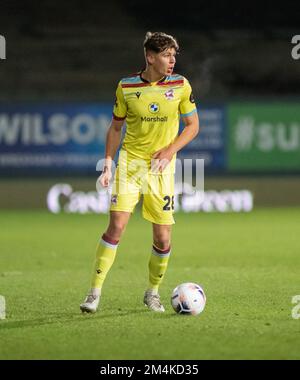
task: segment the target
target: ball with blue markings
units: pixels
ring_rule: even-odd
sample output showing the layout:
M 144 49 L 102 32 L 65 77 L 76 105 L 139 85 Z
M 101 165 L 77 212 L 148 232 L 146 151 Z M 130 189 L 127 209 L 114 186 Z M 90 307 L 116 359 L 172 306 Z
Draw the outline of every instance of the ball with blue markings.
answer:
M 172 306 L 176 313 L 181 314 L 196 315 L 200 314 L 204 310 L 206 303 L 206 296 L 204 291 L 202 287 L 195 283 L 187 282 L 189 283 L 183 283 L 179 285 L 173 290 L 171 298 L 171 302 Z

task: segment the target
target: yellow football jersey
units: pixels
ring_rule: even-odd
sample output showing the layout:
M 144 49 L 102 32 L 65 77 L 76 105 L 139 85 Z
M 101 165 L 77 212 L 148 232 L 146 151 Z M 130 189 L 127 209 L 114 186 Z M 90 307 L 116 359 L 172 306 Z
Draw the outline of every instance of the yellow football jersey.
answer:
M 113 118 L 120 120 L 126 119 L 126 132 L 121 149 L 127 152 L 128 158 L 146 160 L 150 165 L 152 155 L 157 151 L 167 146 L 173 142 L 178 134 L 180 118 L 180 116 L 187 116 L 197 111 L 193 97 L 191 87 L 187 79 L 181 75 L 175 74 L 165 77 L 157 82 L 149 82 L 142 78 L 141 73 L 137 73 L 130 77 L 124 78 L 119 82 L 116 93 L 116 99 L 113 111 Z M 169 168 L 175 168 L 175 155 Z

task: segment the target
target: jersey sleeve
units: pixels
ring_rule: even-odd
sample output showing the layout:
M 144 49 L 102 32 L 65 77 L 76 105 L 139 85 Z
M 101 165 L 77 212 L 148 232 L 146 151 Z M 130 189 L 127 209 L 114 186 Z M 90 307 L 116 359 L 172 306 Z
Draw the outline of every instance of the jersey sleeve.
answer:
M 115 105 L 114 103 L 113 112 L 113 118 L 116 120 L 123 120 L 126 118 L 127 112 L 127 104 L 126 104 L 122 88 L 121 83 L 120 81 L 119 83 L 116 92 Z
M 196 112 L 197 108 L 196 109 L 195 101 L 193 96 L 192 89 L 188 81 L 185 78 L 183 91 L 181 99 L 179 106 L 179 109 L 181 116 L 185 117 L 190 115 L 195 112 Z

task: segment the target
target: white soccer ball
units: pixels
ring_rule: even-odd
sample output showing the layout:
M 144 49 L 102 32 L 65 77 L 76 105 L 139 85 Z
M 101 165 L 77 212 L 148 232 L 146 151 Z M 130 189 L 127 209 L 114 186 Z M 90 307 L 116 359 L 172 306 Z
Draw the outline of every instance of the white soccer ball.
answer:
M 193 283 L 184 283 L 179 285 L 173 290 L 171 298 L 171 302 L 172 306 L 176 313 L 183 314 L 198 315 L 204 310 L 206 302 L 206 297 L 203 289 L 200 285 Z

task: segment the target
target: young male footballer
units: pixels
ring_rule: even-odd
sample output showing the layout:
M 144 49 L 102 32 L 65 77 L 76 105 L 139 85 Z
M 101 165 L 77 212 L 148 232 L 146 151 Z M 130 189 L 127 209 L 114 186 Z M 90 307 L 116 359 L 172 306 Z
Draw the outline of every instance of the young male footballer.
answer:
M 130 216 L 143 193 L 143 217 L 152 223 L 153 243 L 149 263 L 149 283 L 144 295 L 144 304 L 150 309 L 156 312 L 164 312 L 164 307 L 161 303 L 158 290 L 166 271 L 171 251 L 171 229 L 174 222 L 173 216 L 174 208 L 174 180 L 176 153 L 192 140 L 198 134 L 199 128 L 198 116 L 190 84 L 186 78 L 173 72 L 179 47 L 175 37 L 161 32 L 147 32 L 144 44 L 146 68 L 138 73 L 122 79 L 118 84 L 112 120 L 107 136 L 104 168 L 99 180 L 103 187 L 108 187 L 112 174 L 112 162 L 120 144 L 123 126 L 126 119 L 126 132 L 120 152 L 112 191 L 109 224 L 97 247 L 95 263 L 90 290 L 80 308 L 84 312 L 96 312 L 99 304 L 103 283 L 114 261 L 119 243 Z M 184 130 L 178 136 L 180 116 L 184 121 Z

